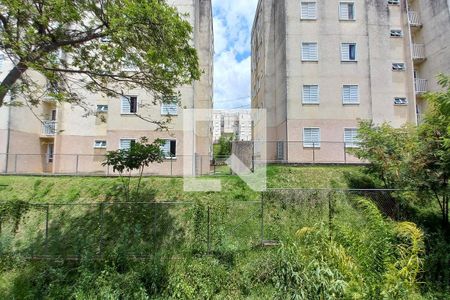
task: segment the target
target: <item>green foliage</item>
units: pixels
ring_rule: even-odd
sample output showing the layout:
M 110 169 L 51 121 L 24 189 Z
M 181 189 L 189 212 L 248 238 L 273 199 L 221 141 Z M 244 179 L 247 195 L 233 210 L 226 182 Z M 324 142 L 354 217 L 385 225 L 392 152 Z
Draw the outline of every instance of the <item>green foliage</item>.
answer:
M 30 208 L 29 203 L 24 201 L 12 200 L 14 201 L 6 201 L 0 203 L 0 229 L 2 225 L 8 222 L 12 223 L 12 231 L 16 233 L 19 228 L 20 223 L 22 218 Z
M 0 107 L 7 92 L 13 88 L 23 94 L 29 102 L 37 105 L 45 92 L 39 84 L 26 75 L 26 70 L 34 70 L 46 77 L 51 86 L 50 95 L 59 101 L 81 102 L 80 86 L 92 92 L 98 92 L 111 96 L 122 95 L 123 91 L 135 88 L 140 88 L 157 95 L 173 95 L 176 87 L 188 84 L 199 78 L 200 74 L 196 50 L 191 45 L 192 27 L 177 10 L 164 1 L 120 0 L 101 1 L 93 0 L 72 1 L 50 0 L 39 1 L 19 0 L 7 0 L 0 3 L 0 19 L 2 27 L 0 34 L 0 49 L 15 61 L 16 67 L 9 72 L 0 85 Z M 71 59 L 58 58 L 58 51 L 63 51 Z
M 219 143 L 219 147 L 217 154 L 217 156 L 227 156 L 231 155 L 232 147 L 232 143 L 234 139 L 233 135 L 229 137 L 221 136 L 218 143 Z

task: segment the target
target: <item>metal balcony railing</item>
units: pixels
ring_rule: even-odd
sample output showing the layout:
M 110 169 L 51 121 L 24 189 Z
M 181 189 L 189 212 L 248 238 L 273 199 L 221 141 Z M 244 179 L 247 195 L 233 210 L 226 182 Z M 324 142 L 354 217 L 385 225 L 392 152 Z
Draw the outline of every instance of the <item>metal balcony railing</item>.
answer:
M 413 59 L 416 61 L 422 61 L 426 59 L 425 52 L 425 45 L 423 44 L 413 44 Z
M 416 78 L 415 81 L 415 87 L 416 93 L 424 93 L 428 91 L 428 81 L 425 79 L 420 79 Z
M 410 26 L 417 27 L 423 26 L 422 25 L 419 14 L 417 12 L 413 11 L 409 11 L 408 14 L 408 18 Z
M 56 130 L 57 122 L 55 121 L 43 121 L 42 125 L 42 129 L 41 134 L 44 136 L 53 136 L 56 134 Z

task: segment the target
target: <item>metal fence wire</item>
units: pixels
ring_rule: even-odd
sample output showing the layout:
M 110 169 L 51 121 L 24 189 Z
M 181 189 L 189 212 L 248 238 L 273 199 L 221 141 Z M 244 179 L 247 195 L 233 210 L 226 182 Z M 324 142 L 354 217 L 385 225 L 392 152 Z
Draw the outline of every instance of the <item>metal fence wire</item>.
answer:
M 299 228 L 320 225 L 328 227 L 331 233 L 336 222 L 344 223 L 352 219 L 365 217 L 363 212 L 357 208 L 357 199 L 362 197 L 371 201 L 388 217 L 396 219 L 404 218 L 403 211 L 396 198 L 397 190 L 384 190 L 275 189 L 262 193 L 259 201 L 219 201 L 208 204 L 197 202 L 132 202 L 52 204 L 28 204 L 16 227 L 14 223 L 3 216 L 0 219 L 0 256 L 13 253 L 32 259 L 50 259 L 54 258 L 77 259 L 84 257 L 102 257 L 112 253 L 140 259 L 151 258 L 155 255 L 166 255 L 188 253 L 206 253 L 228 251 L 245 251 L 261 245 L 274 245 L 293 235 Z M 0 207 L 5 206 L 7 202 L 1 202 Z

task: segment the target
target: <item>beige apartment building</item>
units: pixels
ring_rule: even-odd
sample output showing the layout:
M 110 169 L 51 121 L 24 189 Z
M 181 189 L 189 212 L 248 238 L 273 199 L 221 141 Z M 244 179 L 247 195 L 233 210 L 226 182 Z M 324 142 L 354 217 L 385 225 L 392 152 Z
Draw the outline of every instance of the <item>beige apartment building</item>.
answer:
M 86 105 L 93 113 L 86 115 L 86 110 L 77 105 L 72 105 L 68 103 L 58 104 L 49 96 L 37 107 L 0 107 L 0 173 L 20 173 L 89 174 L 112 174 L 112 170 L 101 165 L 106 151 L 129 147 L 133 142 L 144 136 L 152 140 L 158 138 L 165 139 L 164 151 L 167 158 L 162 164 L 151 166 L 145 170 L 145 174 L 172 175 L 183 175 L 184 160 L 189 160 L 192 165 L 192 173 L 205 174 L 209 172 L 212 138 L 211 124 L 207 122 L 198 123 L 195 133 L 188 138 L 193 140 L 193 147 L 187 154 L 183 149 L 183 109 L 212 109 L 213 61 L 213 29 L 211 0 L 169 0 L 181 13 L 185 14 L 193 27 L 192 43 L 196 47 L 202 72 L 201 79 L 188 86 L 181 86 L 178 90 L 181 94 L 181 105 L 152 105 L 153 97 L 142 90 L 129 90 L 126 98 L 109 98 L 103 95 L 84 92 Z M 139 115 L 154 120 L 159 120 L 171 115 L 171 122 L 168 131 L 157 131 L 157 126 L 139 117 Z M 10 63 L 4 58 L 1 76 L 5 76 Z M 45 86 L 46 82 L 36 73 L 30 72 L 29 75 L 38 80 Z
M 437 89 L 434 78 L 439 72 L 450 73 L 450 13 L 448 0 L 378 0 L 374 1 L 304 0 L 259 0 L 252 32 L 252 108 L 267 109 L 267 155 L 269 160 L 305 163 L 313 162 L 334 163 L 359 162 L 346 151 L 357 146 L 357 129 L 359 120 L 371 120 L 376 123 L 388 122 L 396 127 L 406 123 L 417 124 L 426 106 L 421 99 L 423 92 Z M 255 127 L 256 131 L 265 129 Z
M 238 110 L 232 109 L 230 110 L 214 110 L 212 118 L 213 118 L 213 140 L 215 143 L 219 141 L 220 137 L 224 135 L 229 136 L 233 135 L 236 141 L 252 141 L 252 115 L 250 110 Z

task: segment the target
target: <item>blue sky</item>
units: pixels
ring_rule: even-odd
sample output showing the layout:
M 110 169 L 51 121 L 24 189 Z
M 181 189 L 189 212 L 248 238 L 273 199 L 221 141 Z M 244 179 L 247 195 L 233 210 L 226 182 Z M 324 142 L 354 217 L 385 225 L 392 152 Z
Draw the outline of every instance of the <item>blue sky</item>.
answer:
M 226 108 L 250 108 L 251 54 L 251 29 L 258 0 L 212 0 L 213 7 L 214 23 L 215 56 L 214 63 L 214 107 L 219 109 Z

